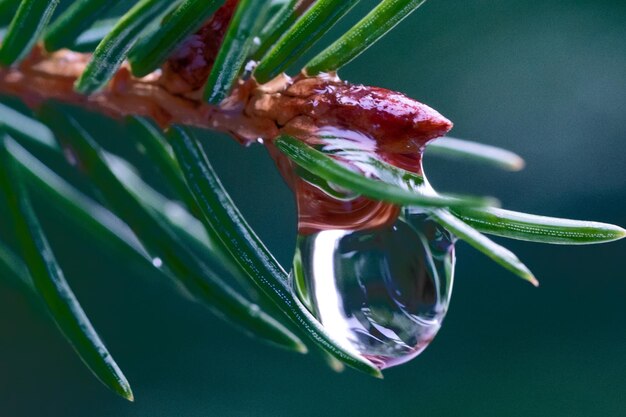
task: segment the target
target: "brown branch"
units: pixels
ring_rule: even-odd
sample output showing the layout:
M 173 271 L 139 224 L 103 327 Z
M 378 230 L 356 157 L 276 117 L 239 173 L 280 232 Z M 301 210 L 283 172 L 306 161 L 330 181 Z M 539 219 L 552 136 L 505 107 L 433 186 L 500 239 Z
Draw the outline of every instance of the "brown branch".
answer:
M 163 127 L 173 124 L 182 124 L 223 131 L 231 133 L 240 140 L 247 141 L 272 137 L 277 134 L 276 125 L 271 120 L 245 115 L 244 110 L 251 90 L 255 88 L 251 83 L 242 83 L 230 97 L 219 107 L 210 106 L 201 100 L 199 91 L 183 95 L 170 92 L 159 71 L 140 79 L 132 77 L 127 66 L 123 66 L 106 88 L 101 91 L 88 96 L 82 95 L 74 91 L 73 87 L 76 80 L 84 70 L 90 58 L 90 54 L 82 54 L 64 50 L 46 55 L 39 46 L 17 67 L 0 69 L 0 93 L 16 96 L 32 107 L 36 107 L 43 101 L 54 100 L 85 107 L 113 117 L 136 115 L 151 117 Z
M 180 88 L 182 79 L 168 66 L 144 78 L 134 78 L 125 64 L 103 91 L 87 96 L 76 93 L 72 87 L 85 68 L 91 56 L 65 50 L 46 55 L 41 48 L 36 48 L 22 64 L 15 68 L 0 69 L 0 93 L 17 96 L 33 108 L 47 100 L 55 100 L 85 107 L 116 117 L 138 115 L 150 117 L 164 127 L 174 124 L 183 124 L 227 132 L 243 143 L 264 139 L 282 174 L 297 194 L 300 232 L 307 233 L 328 227 L 341 228 L 375 227 L 394 221 L 399 210 L 396 206 L 360 197 L 348 203 L 334 200 L 296 175 L 290 162 L 273 147 L 272 140 L 282 133 L 288 133 L 310 143 L 320 142 L 320 130 L 334 129 L 338 134 L 359 135 L 372 144 L 371 151 L 397 166 L 421 174 L 421 152 L 426 142 L 444 134 L 452 127 L 451 123 L 433 109 L 401 94 L 380 88 L 349 84 L 331 76 L 308 78 L 302 76 L 292 79 L 284 75 L 264 85 L 259 85 L 252 79 L 240 81 L 230 96 L 219 106 L 211 106 L 202 101 L 201 86 L 184 93 Z
M 302 76 L 292 79 L 284 75 L 264 85 L 259 85 L 252 79 L 241 81 L 228 98 L 218 106 L 210 106 L 201 99 L 201 87 L 186 93 L 179 92 L 180 81 L 169 71 L 157 71 L 143 78 L 134 78 L 125 64 L 103 90 L 88 96 L 77 93 L 73 90 L 74 83 L 84 70 L 90 58 L 90 54 L 82 54 L 64 50 L 46 55 L 39 46 L 17 67 L 0 69 L 0 93 L 17 96 L 33 108 L 47 100 L 56 100 L 81 106 L 115 117 L 138 115 L 151 117 L 163 127 L 173 124 L 189 125 L 228 132 L 244 143 L 260 139 L 270 140 L 283 132 L 294 134 L 304 139 L 313 138 L 320 127 L 330 126 L 363 133 L 375 140 L 378 151 L 396 155 L 419 155 L 425 143 L 446 133 L 452 126 L 451 122 L 429 107 L 398 93 L 380 88 L 349 84 L 331 76 L 308 78 Z

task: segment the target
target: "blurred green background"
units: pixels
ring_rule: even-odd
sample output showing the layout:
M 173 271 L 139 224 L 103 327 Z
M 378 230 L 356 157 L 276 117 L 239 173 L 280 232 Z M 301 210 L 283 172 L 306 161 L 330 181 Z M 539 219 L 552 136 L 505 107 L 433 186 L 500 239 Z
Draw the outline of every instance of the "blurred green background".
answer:
M 18 290 L 0 281 L 0 417 L 70 416 L 321 416 L 613 416 L 626 415 L 626 242 L 586 247 L 562 247 L 505 241 L 535 272 L 543 285 L 535 290 L 463 244 L 459 244 L 457 278 L 450 312 L 438 337 L 420 357 L 406 365 L 385 371 L 385 380 L 375 380 L 350 370 L 336 375 L 316 355 L 301 356 L 276 350 L 247 338 L 214 317 L 202 306 L 189 302 L 157 276 L 131 270 L 81 232 L 49 212 L 45 224 L 75 292 L 134 387 L 136 403 L 129 404 L 110 393 L 93 378 L 45 315 L 33 308 Z M 431 0 L 388 36 L 340 74 L 348 80 L 399 90 L 436 108 L 456 123 L 453 135 L 509 148 L 527 158 L 527 169 L 520 173 L 506 173 L 462 163 L 427 158 L 426 173 L 440 190 L 482 193 L 499 196 L 507 208 L 556 216 L 596 220 L 626 225 L 626 2 L 618 1 Z M 244 149 L 224 138 L 207 144 L 217 169 L 250 221 L 284 264 L 289 264 L 294 245 L 295 217 L 293 199 L 261 147 Z M 355 15 L 376 3 L 364 0 Z

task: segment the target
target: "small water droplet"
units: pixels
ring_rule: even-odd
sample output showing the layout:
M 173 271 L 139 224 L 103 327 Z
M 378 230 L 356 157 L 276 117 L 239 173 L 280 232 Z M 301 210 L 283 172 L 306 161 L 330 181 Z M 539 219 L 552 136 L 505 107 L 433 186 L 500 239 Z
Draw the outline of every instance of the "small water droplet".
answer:
M 247 76 L 252 74 L 258 65 L 258 62 L 254 60 L 251 60 L 247 62 L 244 68 L 244 76 Z
M 186 214 L 184 207 L 180 203 L 173 201 L 168 201 L 164 204 L 163 209 L 167 217 L 168 217 L 177 221 L 182 221 L 186 218 Z
M 249 308 L 249 311 L 252 316 L 259 316 L 262 311 L 260 307 L 256 304 L 251 304 Z
M 337 342 L 350 349 L 355 350 L 382 369 L 404 363 L 421 353 L 433 339 L 440 327 L 447 310 L 452 289 L 454 265 L 454 237 L 417 208 L 404 208 L 394 224 L 378 228 L 361 230 L 326 230 L 299 235 L 292 279 L 292 289 Z
M 78 162 L 79 162 L 74 151 L 68 146 L 64 146 L 63 149 L 63 153 L 67 161 L 71 166 L 76 167 L 78 166 Z
M 159 268 L 160 268 L 163 266 L 163 262 L 161 258 L 157 257 L 156 257 L 152 259 L 152 263 L 154 267 Z

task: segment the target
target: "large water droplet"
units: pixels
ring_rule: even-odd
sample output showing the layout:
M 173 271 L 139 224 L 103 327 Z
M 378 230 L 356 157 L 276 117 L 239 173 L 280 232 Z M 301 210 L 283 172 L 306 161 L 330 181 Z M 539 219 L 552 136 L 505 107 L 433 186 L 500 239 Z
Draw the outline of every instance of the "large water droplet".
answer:
M 454 252 L 454 238 L 418 208 L 404 208 L 398 218 L 393 224 L 373 229 L 357 230 L 324 230 L 299 236 L 292 281 L 294 291 L 335 340 L 346 348 L 355 350 L 382 369 L 404 363 L 421 353 L 433 339 L 440 327 L 447 310 L 452 289 L 455 259 Z

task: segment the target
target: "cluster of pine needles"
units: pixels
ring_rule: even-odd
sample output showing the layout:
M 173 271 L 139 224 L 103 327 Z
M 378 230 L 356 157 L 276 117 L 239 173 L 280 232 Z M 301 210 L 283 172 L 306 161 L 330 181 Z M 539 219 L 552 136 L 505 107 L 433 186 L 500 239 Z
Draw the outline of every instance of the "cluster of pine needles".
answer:
M 193 129 L 174 125 L 165 132 L 147 118 L 129 117 L 122 126 L 147 165 L 154 166 L 169 193 L 167 197 L 144 181 L 141 170 L 96 140 L 81 112 L 57 103 L 44 103 L 34 115 L 14 100 L 4 99 L 0 105 L 0 207 L 7 231 L 0 241 L 0 276 L 14 279 L 43 306 L 87 366 L 107 386 L 126 399 L 134 399 L 128 381 L 94 329 L 65 278 L 33 204 L 34 193 L 56 209 L 68 223 L 84 229 L 120 258 L 147 267 L 176 282 L 196 299 L 207 304 L 217 314 L 249 334 L 294 351 L 307 352 L 307 345 L 316 349 L 337 367 L 344 364 L 378 377 L 381 372 L 366 359 L 336 343 L 290 289 L 288 274 L 254 233 L 222 185 Z M 39 41 L 47 52 L 65 49 L 92 54 L 89 63 L 74 87 L 78 93 L 91 94 L 103 89 L 126 61 L 135 77 L 142 77 L 160 68 L 175 49 L 223 5 L 223 0 L 80 0 L 63 2 L 58 0 L 0 0 L 0 66 L 20 65 Z M 347 154 L 385 174 L 376 179 L 359 174 L 322 149 L 314 149 L 295 138 L 284 136 L 275 139 L 276 146 L 296 164 L 318 178 L 376 200 L 423 207 L 448 230 L 520 277 L 535 283 L 535 278 L 514 254 L 486 237 L 483 233 L 516 239 L 561 244 L 581 244 L 605 242 L 622 238 L 626 231 L 613 225 L 542 217 L 495 208 L 493 199 L 423 193 L 424 178 L 365 155 Z M 355 0 L 240 0 L 203 91 L 205 101 L 216 106 L 227 97 L 251 60 L 258 61 L 251 75 L 261 84 L 292 68 L 359 1 Z M 364 18 L 297 70 L 311 76 L 338 70 L 362 53 L 420 5 L 425 0 L 382 0 Z M 458 139 L 441 138 L 428 145 L 433 154 L 468 158 L 512 171 L 524 165 L 518 156 L 507 151 Z

